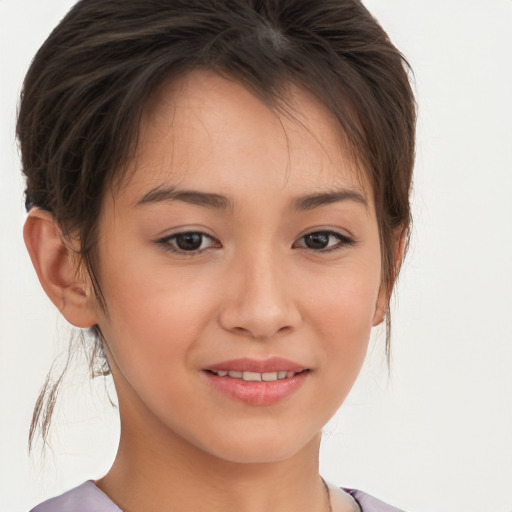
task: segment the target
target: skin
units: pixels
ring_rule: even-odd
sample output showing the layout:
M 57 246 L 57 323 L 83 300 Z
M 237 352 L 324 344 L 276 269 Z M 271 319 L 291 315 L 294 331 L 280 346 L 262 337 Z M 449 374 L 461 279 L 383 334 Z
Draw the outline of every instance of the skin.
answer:
M 386 298 L 381 289 L 381 259 L 376 215 L 371 192 L 344 147 L 333 119 L 323 106 L 301 89 L 289 87 L 289 114 L 278 114 L 238 83 L 201 70 L 159 89 L 148 106 L 141 124 L 138 151 L 125 180 L 105 197 L 99 227 L 99 278 L 109 312 L 100 308 L 87 282 L 74 271 L 75 262 L 48 213 L 33 209 L 25 227 L 25 239 L 44 289 L 71 323 L 83 327 L 98 324 L 106 341 L 106 350 L 118 394 L 121 418 L 121 441 L 116 461 L 108 474 L 96 484 L 126 512 L 166 510 L 170 511 L 327 511 L 325 490 L 317 472 L 321 429 L 345 399 L 363 363 L 371 328 L 382 321 Z M 263 360 L 272 356 L 285 357 L 309 369 L 301 387 L 283 400 L 270 406 L 252 405 L 233 399 L 214 389 L 203 370 L 212 364 L 243 357 Z M 173 198 L 165 190 L 220 194 L 228 204 L 196 204 L 197 200 Z M 180 251 L 175 235 L 185 232 L 203 232 L 200 250 Z M 334 511 L 353 511 L 353 504 L 342 491 L 331 490 Z M 309 208 L 297 209 L 299 199 L 317 194 L 331 194 L 330 201 L 309 201 Z M 311 246 L 306 234 L 327 232 L 326 247 Z

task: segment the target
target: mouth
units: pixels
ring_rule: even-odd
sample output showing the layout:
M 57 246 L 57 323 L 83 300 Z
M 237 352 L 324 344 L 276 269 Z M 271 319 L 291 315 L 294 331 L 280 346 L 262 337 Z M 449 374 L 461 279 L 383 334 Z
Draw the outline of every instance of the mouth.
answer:
M 292 378 L 302 373 L 311 371 L 308 368 L 297 372 L 282 370 L 271 372 L 262 372 L 217 370 L 205 370 L 208 372 L 219 377 L 225 377 L 242 380 L 248 382 L 270 382 Z
M 274 357 L 269 359 L 263 360 L 245 358 L 222 362 L 203 369 L 205 375 L 215 390 L 219 391 L 225 396 L 250 405 L 264 406 L 276 404 L 295 393 L 307 380 L 308 375 L 312 372 L 312 369 L 291 361 L 282 358 Z

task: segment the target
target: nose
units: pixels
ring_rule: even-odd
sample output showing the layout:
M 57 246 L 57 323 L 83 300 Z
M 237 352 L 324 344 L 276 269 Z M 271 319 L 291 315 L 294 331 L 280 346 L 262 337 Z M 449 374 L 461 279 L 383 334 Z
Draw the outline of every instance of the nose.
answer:
M 220 314 L 220 322 L 223 328 L 231 332 L 257 339 L 267 339 L 279 333 L 291 332 L 298 327 L 301 317 L 294 291 L 293 283 L 287 271 L 276 260 L 270 250 L 239 259 L 240 263 L 232 267 L 228 275 L 224 295 L 225 299 Z

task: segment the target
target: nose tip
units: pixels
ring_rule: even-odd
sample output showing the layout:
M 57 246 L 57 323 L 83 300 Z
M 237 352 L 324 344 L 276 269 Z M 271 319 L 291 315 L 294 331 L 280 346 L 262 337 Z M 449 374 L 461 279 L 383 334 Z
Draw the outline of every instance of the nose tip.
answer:
M 240 278 L 227 287 L 227 296 L 220 314 L 220 322 L 223 328 L 236 334 L 249 336 L 255 339 L 265 339 L 294 330 L 300 322 L 300 314 L 294 299 L 291 286 L 283 275 L 278 276 L 274 269 L 270 268 L 266 272 L 248 273 L 247 268 L 239 274 Z
M 234 316 L 232 307 L 230 310 L 224 310 L 222 316 L 221 323 L 225 329 L 241 335 L 247 335 L 255 339 L 259 339 L 264 340 L 272 337 L 279 333 L 284 333 L 292 330 L 294 326 L 278 311 L 265 311 L 258 314 L 252 313 L 246 310 L 241 314 Z
M 228 327 L 229 330 L 241 335 L 249 335 L 251 338 L 263 340 L 271 338 L 277 334 L 292 330 L 291 325 L 284 325 L 280 327 L 275 327 L 277 322 L 268 321 L 267 319 L 255 319 L 251 323 L 247 322 L 238 322 L 243 325 L 235 325 L 232 327 Z

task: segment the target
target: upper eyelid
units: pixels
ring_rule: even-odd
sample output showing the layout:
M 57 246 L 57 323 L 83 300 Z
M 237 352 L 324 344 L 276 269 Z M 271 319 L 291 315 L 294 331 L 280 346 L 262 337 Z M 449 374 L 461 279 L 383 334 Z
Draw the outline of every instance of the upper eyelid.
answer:
M 183 230 L 185 231 L 180 231 L 159 237 L 159 240 L 166 240 L 174 238 L 180 235 L 193 234 L 199 234 L 205 237 L 209 238 L 213 240 L 217 239 L 213 236 L 209 234 L 202 231 L 196 230 Z
M 315 230 L 305 234 L 296 240 L 291 248 L 302 250 L 305 250 L 309 253 L 321 255 L 326 255 L 332 253 L 337 253 L 358 245 L 358 241 L 354 237 L 345 235 L 339 232 L 331 230 Z M 337 239 L 337 242 L 331 245 L 328 244 L 326 247 L 316 249 L 309 247 L 303 242 L 297 245 L 299 241 L 303 240 L 306 236 L 316 233 L 325 233 Z
M 315 229 L 310 229 L 300 235 L 297 239 L 298 240 L 305 237 L 309 235 L 320 233 L 324 233 L 342 238 L 348 240 L 356 241 L 356 237 L 347 231 L 340 230 L 331 228 L 313 228 Z
M 297 238 L 297 240 L 301 240 L 310 235 L 318 234 L 320 233 L 329 235 L 339 239 L 348 243 L 356 243 L 355 238 L 350 235 L 345 234 L 337 231 L 325 229 L 323 230 L 316 230 L 310 231 L 304 234 Z
M 306 235 L 321 232 L 326 232 L 352 239 L 356 240 L 356 236 L 354 232 L 347 226 L 342 223 L 340 224 L 337 223 L 331 224 L 327 221 L 326 223 L 320 223 L 309 227 L 303 230 L 299 235 L 299 237 L 306 236 Z
M 158 238 L 155 242 L 162 246 L 166 246 L 168 250 L 181 254 L 191 256 L 202 252 L 213 247 L 221 245 L 220 241 L 216 238 L 209 234 L 202 231 L 196 230 L 183 230 Z M 191 234 L 191 233 L 203 235 L 202 236 L 209 239 L 213 242 L 211 246 L 201 249 L 187 251 L 173 245 L 171 241 L 180 235 Z
M 317 229 L 308 230 L 308 231 L 302 234 L 294 240 L 293 245 L 307 236 L 319 233 L 324 233 L 337 238 L 343 243 L 353 245 L 357 243 L 357 240 L 352 235 L 343 233 L 336 230 L 326 228 L 322 229 Z M 157 238 L 156 243 L 166 243 L 178 236 L 191 233 L 196 233 L 211 240 L 217 244 L 221 245 L 221 242 L 215 237 L 199 229 L 185 229 Z
M 161 241 L 170 239 L 177 236 L 192 233 L 196 233 L 212 239 L 217 240 L 217 237 L 207 232 L 205 227 L 191 227 L 193 228 L 185 227 L 178 227 L 171 230 L 165 230 L 162 235 L 155 236 L 155 241 Z

